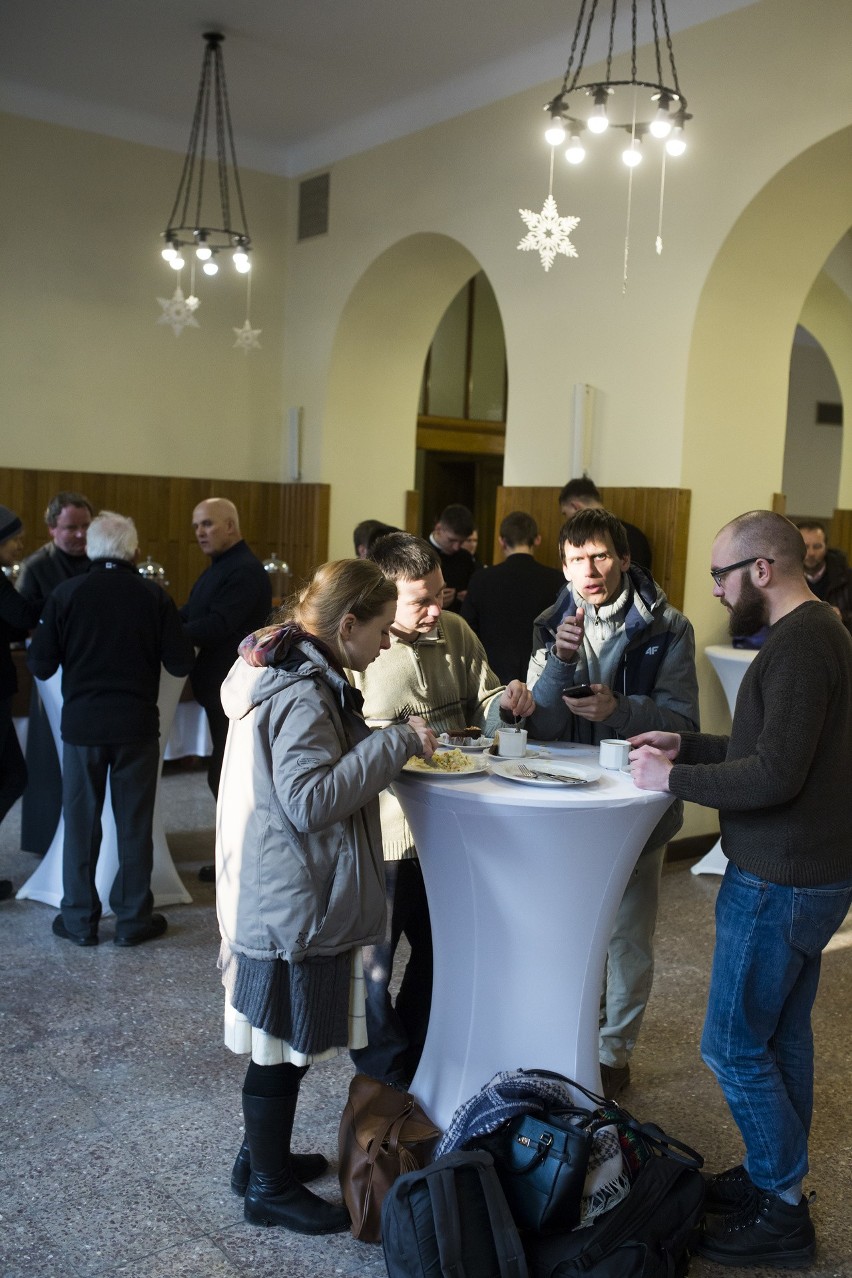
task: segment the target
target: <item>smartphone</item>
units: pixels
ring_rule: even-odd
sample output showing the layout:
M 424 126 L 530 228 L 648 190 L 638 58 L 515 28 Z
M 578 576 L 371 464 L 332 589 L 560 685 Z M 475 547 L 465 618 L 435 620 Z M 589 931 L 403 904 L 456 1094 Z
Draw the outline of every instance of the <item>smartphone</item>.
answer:
M 585 698 L 594 695 L 594 691 L 589 684 L 581 684 L 562 688 L 561 692 L 563 696 L 578 698 Z

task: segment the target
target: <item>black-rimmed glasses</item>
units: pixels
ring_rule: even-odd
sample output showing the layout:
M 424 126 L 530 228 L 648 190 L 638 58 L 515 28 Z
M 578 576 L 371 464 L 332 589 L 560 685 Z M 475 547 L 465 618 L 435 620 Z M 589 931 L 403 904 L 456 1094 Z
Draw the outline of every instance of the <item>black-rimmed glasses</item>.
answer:
M 749 566 L 761 559 L 770 564 L 775 562 L 774 558 L 763 556 L 756 556 L 742 560 L 721 568 L 711 568 L 710 573 L 716 585 L 721 587 L 723 578 L 732 571 L 741 568 Z

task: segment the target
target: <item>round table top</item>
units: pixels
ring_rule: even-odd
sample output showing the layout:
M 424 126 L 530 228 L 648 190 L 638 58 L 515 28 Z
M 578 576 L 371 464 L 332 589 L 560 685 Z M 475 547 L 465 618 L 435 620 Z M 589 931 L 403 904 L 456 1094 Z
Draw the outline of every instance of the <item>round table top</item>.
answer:
M 748 665 L 757 655 L 758 649 L 735 648 L 730 645 L 710 645 L 705 647 L 704 651 L 710 661 L 729 661 L 737 664 Z
M 420 792 L 425 802 L 430 803 L 430 795 L 438 802 L 454 802 L 461 806 L 489 803 L 542 808 L 560 807 L 589 808 L 620 807 L 635 804 L 660 803 L 663 810 L 674 798 L 667 793 L 640 790 L 634 785 L 628 772 L 601 769 L 600 779 L 585 785 L 567 786 L 556 784 L 548 787 L 523 783 L 501 777 L 490 771 L 470 774 L 434 774 L 419 772 L 403 772 L 392 782 L 393 786 L 413 796 L 415 788 Z M 546 750 L 553 761 L 567 762 L 573 759 L 586 766 L 599 767 L 597 748 L 561 742 L 529 743 L 533 750 Z M 496 762 L 495 757 L 485 754 L 486 760 Z M 535 760 L 546 764 L 546 757 Z M 474 753 L 473 758 L 483 757 Z

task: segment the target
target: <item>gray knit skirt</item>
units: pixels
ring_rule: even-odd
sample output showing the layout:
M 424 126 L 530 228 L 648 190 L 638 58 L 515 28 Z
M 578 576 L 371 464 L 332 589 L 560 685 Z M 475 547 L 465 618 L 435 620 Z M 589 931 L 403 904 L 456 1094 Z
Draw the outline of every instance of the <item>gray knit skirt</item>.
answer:
M 259 1064 L 274 1063 L 282 1059 L 302 1063 L 331 1056 L 367 1041 L 364 1028 L 364 986 L 360 949 L 333 956 L 308 958 L 294 965 L 280 958 L 258 960 L 235 952 L 223 941 L 220 948 L 219 964 L 226 993 L 226 1045 L 238 1052 L 250 1051 Z M 238 1032 L 241 1022 L 247 1032 Z

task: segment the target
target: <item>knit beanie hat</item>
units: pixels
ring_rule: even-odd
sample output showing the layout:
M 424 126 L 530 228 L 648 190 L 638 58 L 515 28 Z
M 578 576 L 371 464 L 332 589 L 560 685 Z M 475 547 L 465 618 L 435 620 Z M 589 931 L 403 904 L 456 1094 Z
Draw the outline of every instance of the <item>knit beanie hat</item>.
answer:
M 22 528 L 22 521 L 13 511 L 4 506 L 0 505 L 0 544 L 19 532 Z

